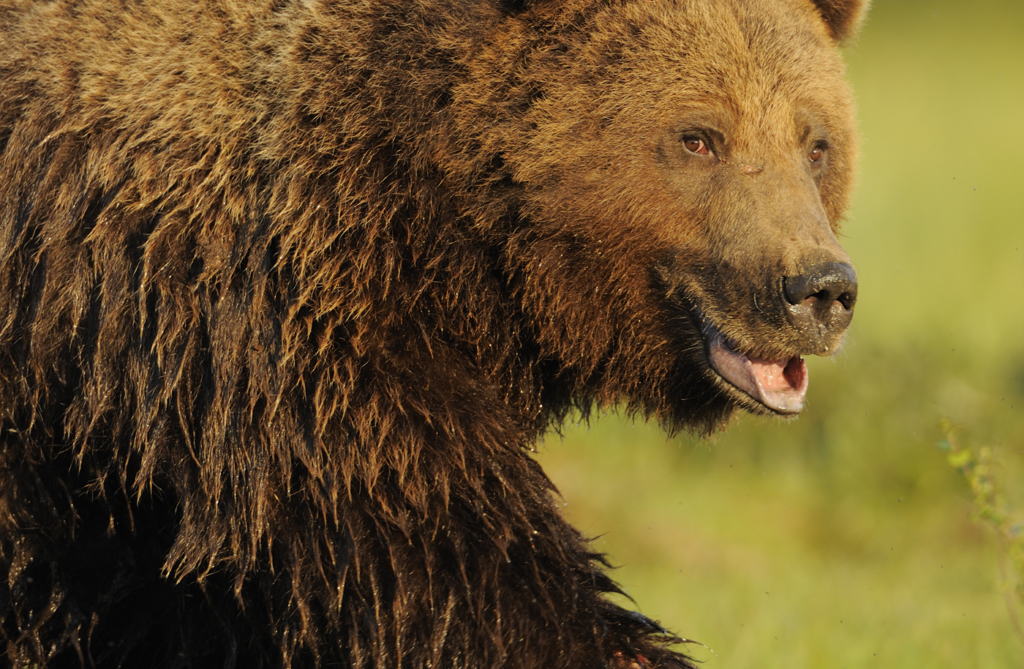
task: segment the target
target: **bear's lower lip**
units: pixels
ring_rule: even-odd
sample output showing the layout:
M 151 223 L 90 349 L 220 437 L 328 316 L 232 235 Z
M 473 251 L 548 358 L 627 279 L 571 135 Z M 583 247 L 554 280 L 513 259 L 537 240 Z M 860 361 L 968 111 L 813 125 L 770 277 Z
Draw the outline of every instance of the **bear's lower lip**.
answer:
M 757 358 L 738 352 L 729 340 L 711 324 L 706 323 L 704 327 L 708 358 L 711 367 L 727 382 L 772 411 L 783 414 L 796 414 L 801 411 L 808 384 L 808 375 L 805 362 L 799 355 L 785 360 L 769 360 Z

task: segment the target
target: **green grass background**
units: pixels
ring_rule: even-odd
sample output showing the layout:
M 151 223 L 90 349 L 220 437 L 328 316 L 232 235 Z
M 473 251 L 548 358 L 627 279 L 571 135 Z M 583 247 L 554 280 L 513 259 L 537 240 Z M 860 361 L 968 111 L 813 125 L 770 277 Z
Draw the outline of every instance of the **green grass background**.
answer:
M 961 427 L 964 441 L 994 445 L 1003 464 L 1002 482 L 1018 509 L 1024 508 L 1024 207 L 1024 3 L 1020 0 L 877 0 L 859 39 L 844 51 L 859 104 L 863 151 L 858 193 L 846 224 L 844 243 L 859 268 L 860 298 L 847 343 L 835 360 L 810 359 L 811 384 L 805 414 L 794 422 L 742 416 L 711 441 L 685 436 L 668 439 L 660 427 L 609 414 L 547 438 L 539 457 L 563 495 L 566 513 L 618 567 L 613 573 L 641 610 L 703 646 L 691 647 L 708 669 L 868 667 L 1024 668 L 1024 645 L 1015 637 L 999 586 L 994 539 L 972 521 L 970 491 L 937 445 L 944 416 Z

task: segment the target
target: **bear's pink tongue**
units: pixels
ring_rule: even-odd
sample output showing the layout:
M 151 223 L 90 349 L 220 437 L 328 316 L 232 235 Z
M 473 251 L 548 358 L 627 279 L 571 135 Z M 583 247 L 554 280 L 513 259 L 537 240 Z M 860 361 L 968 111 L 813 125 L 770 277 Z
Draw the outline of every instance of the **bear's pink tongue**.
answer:
M 707 332 L 709 359 L 712 368 L 727 381 L 767 407 L 780 413 L 795 414 L 801 411 L 808 384 L 808 376 L 805 362 L 798 355 L 783 361 L 765 360 L 746 356 L 734 350 L 726 338 L 710 324 Z

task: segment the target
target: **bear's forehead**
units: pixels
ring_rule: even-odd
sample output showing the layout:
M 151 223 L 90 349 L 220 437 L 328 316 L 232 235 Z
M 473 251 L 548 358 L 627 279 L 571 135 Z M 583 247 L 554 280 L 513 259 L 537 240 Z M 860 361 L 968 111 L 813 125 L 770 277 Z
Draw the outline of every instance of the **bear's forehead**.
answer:
M 818 116 L 824 125 L 836 110 L 841 117 L 852 103 L 839 53 L 812 5 L 805 0 L 774 0 L 770 2 L 733 0 L 653 0 L 608 7 L 592 18 L 584 39 L 574 45 L 569 76 L 551 78 L 549 101 L 556 109 L 586 111 L 613 123 L 628 119 L 629 125 L 660 124 L 677 112 L 701 110 L 755 134 L 770 128 L 778 131 L 780 118 L 795 119 L 793 133 L 802 120 Z
M 842 75 L 842 66 L 835 48 L 813 8 L 806 8 L 803 2 L 786 0 L 771 3 L 739 2 L 732 0 L 691 0 L 682 3 L 666 2 L 638 2 L 627 6 L 618 17 L 611 11 L 609 17 L 617 26 L 616 32 L 629 31 L 634 55 L 653 66 L 659 64 L 701 80 L 724 83 L 751 80 L 768 77 L 791 84 L 805 80 L 808 69 L 820 75 L 823 69 L 836 76 Z

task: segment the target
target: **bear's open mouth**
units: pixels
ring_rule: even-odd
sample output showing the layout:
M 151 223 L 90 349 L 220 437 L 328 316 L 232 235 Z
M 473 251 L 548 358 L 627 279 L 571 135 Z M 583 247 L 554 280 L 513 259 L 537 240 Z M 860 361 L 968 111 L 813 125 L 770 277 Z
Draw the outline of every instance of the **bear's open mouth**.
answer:
M 753 357 L 737 351 L 733 343 L 711 324 L 705 322 L 704 331 L 708 360 L 713 370 L 727 382 L 772 411 L 783 414 L 796 414 L 801 411 L 808 384 L 808 374 L 804 360 L 798 355 L 782 360 L 770 360 Z

